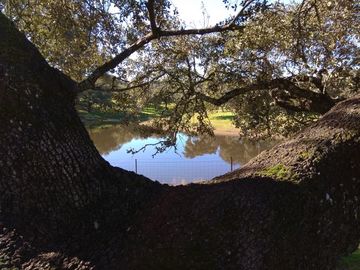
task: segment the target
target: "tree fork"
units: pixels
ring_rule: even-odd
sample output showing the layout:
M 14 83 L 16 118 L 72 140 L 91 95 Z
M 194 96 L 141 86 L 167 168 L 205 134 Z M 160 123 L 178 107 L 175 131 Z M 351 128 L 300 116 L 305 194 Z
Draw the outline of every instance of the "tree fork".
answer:
M 12 24 L 7 18 L 0 13 L 0 234 L 0 266 L 27 269 L 171 269 L 334 269 L 338 257 L 352 251 L 359 244 L 360 132 L 360 96 L 355 97 L 338 104 L 320 120 L 290 140 L 260 155 L 241 169 L 213 180 L 208 183 L 176 187 L 162 186 L 143 177 L 111 166 L 103 160 L 95 148 L 74 109 L 74 82 L 55 69 L 51 68 L 37 50 Z

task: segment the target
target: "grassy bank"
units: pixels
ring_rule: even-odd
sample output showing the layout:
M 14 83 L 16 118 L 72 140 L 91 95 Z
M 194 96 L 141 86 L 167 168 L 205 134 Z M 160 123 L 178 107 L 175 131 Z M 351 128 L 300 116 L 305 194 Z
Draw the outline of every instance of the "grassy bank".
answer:
M 78 110 L 78 113 L 85 126 L 95 126 L 107 124 L 114 124 L 119 123 L 123 121 L 125 116 L 123 113 L 115 112 L 105 112 L 95 111 L 89 112 L 81 110 Z
M 78 113 L 85 126 L 97 126 L 109 124 L 117 124 L 126 122 L 131 120 L 128 115 L 122 112 L 117 112 L 115 111 L 111 112 L 95 111 L 89 112 L 82 110 L 78 110 Z M 151 108 L 147 108 L 141 112 L 137 118 L 133 118 L 132 120 L 141 122 L 146 121 L 159 116 L 159 113 L 154 110 L 156 109 Z
M 114 124 L 123 123 L 129 120 L 129 117 L 125 114 L 121 112 L 107 112 L 95 111 L 89 112 L 82 110 L 78 111 L 80 117 L 86 126 L 96 126 L 108 124 Z M 219 111 L 209 112 L 209 118 L 215 130 L 215 134 L 230 135 L 234 135 L 238 134 L 238 129 L 235 128 L 232 122 L 234 114 L 230 112 Z M 149 121 L 160 116 L 160 112 L 153 107 L 147 107 L 141 112 L 135 120 L 141 122 Z
M 342 259 L 339 264 L 338 270 L 360 270 L 360 249 L 359 249 L 349 256 Z
M 209 118 L 215 130 L 214 129 L 215 134 L 222 135 L 237 135 L 240 131 L 235 127 L 233 123 L 234 115 L 232 112 L 216 111 L 214 111 L 209 113 Z

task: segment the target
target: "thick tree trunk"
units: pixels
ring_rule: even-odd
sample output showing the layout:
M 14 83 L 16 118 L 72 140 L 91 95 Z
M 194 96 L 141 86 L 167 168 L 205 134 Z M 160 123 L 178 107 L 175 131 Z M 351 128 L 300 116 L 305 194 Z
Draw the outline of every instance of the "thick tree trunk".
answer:
M 113 198 L 124 196 L 124 188 L 132 189 L 127 185 L 127 181 L 136 182 L 150 186 L 156 186 L 150 181 L 119 169 L 115 171 L 100 155 L 91 141 L 74 108 L 74 82 L 58 71 L 50 67 L 32 44 L 0 13 L 0 155 L 0 188 L 1 192 L 0 205 L 1 213 L 4 217 L 11 218 L 17 225 L 24 224 L 31 230 L 41 231 L 48 237 L 54 237 L 73 230 L 73 226 L 86 226 L 82 221 L 85 217 L 88 224 L 95 222 L 99 215 L 102 215 L 104 203 L 114 203 Z M 139 197 L 141 192 L 137 190 Z
M 218 178 L 209 183 L 179 187 L 162 186 L 145 178 L 111 166 L 98 154 L 74 109 L 75 83 L 58 71 L 50 67 L 36 49 L 4 16 L 0 14 L 0 245 L 0 267 L 15 267 L 27 269 L 156 269 L 334 269 L 338 257 L 353 250 L 359 243 L 360 127 L 358 123 L 360 111 L 360 97 L 355 97 L 337 105 L 319 121 L 289 141 L 262 154 L 240 170 Z

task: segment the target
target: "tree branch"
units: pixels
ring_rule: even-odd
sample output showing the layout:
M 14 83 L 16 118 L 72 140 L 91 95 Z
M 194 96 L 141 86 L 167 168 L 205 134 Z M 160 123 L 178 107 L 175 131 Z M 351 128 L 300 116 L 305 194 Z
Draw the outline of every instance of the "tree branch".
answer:
M 232 30 L 243 30 L 245 26 L 240 26 L 233 24 L 227 24 L 222 26 L 216 25 L 214 27 L 204 28 L 185 29 L 177 30 L 160 30 L 160 37 L 169 37 L 173 36 L 190 35 L 202 35 L 227 31 Z
M 78 92 L 80 92 L 93 88 L 98 78 L 99 78 L 107 72 L 113 69 L 117 66 L 132 54 L 140 49 L 151 41 L 156 38 L 153 34 L 154 33 L 149 33 L 134 43 L 112 59 L 97 68 L 84 80 L 78 84 Z
M 273 90 L 277 89 L 279 91 L 273 91 L 271 94 L 278 105 L 286 109 L 294 111 L 305 111 L 314 112 L 322 114 L 326 112 L 338 102 L 341 100 L 333 99 L 325 93 L 318 93 L 310 90 L 301 88 L 294 83 L 290 78 L 279 78 L 269 81 L 260 81 L 253 84 L 238 88 L 236 88 L 226 93 L 221 98 L 214 98 L 201 93 L 197 93 L 197 97 L 207 102 L 217 106 L 221 106 L 230 100 L 240 95 L 253 91 Z M 294 102 L 295 98 L 298 102 Z
M 122 87 L 115 87 L 115 84 L 113 83 L 110 89 L 106 89 L 104 86 L 106 85 L 101 85 L 94 88 L 94 90 L 98 91 L 107 92 L 123 92 L 131 90 L 138 88 L 142 88 L 146 86 L 148 86 L 155 81 L 159 79 L 165 75 L 165 73 L 162 73 L 145 82 L 133 85 L 129 84 L 128 86 Z
M 185 29 L 175 30 L 162 30 L 156 25 L 156 21 L 154 7 L 154 0 L 149 0 L 147 3 L 147 7 L 149 14 L 151 28 L 151 32 L 140 38 L 134 43 L 110 60 L 97 68 L 84 80 L 77 85 L 77 92 L 81 92 L 94 87 L 96 80 L 107 72 L 113 69 L 121 63 L 127 58 L 135 52 L 139 50 L 152 41 L 152 40 L 161 38 L 162 37 L 168 37 L 186 35 L 202 35 L 227 31 L 232 30 L 243 30 L 244 26 L 236 25 L 236 18 L 243 16 L 246 9 L 254 0 L 252 0 L 244 6 L 230 23 L 220 26 L 218 24 L 212 27 L 202 28 Z
M 250 6 L 255 0 L 247 0 L 249 1 L 245 2 L 244 6 L 242 8 L 238 13 L 233 19 L 230 23 L 231 24 L 235 24 L 238 19 L 242 16 L 244 15 L 244 10 L 245 12 L 246 8 Z
M 263 89 L 263 88 L 256 84 L 252 84 L 254 85 L 244 86 L 246 87 L 235 88 L 223 95 L 222 97 L 218 98 L 214 98 L 206 95 L 202 93 L 196 93 L 197 97 L 203 100 L 216 106 L 220 106 L 226 103 L 230 100 L 238 96 L 252 91 L 259 90 Z
M 146 4 L 146 5 L 149 15 L 150 24 L 152 33 L 157 36 L 159 28 L 158 27 L 156 21 L 155 11 L 154 6 L 154 0 L 149 0 Z

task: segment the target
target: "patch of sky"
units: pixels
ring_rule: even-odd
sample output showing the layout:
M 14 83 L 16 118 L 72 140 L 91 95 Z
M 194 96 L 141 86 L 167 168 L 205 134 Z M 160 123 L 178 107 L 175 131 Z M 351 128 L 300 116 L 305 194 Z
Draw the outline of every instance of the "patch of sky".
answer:
M 171 0 L 171 2 L 178 10 L 180 19 L 184 21 L 189 27 L 200 27 L 211 26 L 216 24 L 224 20 L 230 16 L 234 16 L 237 12 L 232 9 L 227 9 L 224 4 L 222 0 L 209 0 L 205 1 L 201 0 Z M 280 1 L 270 0 L 269 3 L 280 2 L 286 4 L 293 4 L 298 2 L 301 0 L 286 0 Z M 242 1 L 234 0 L 236 1 L 230 1 L 231 3 L 239 5 Z

